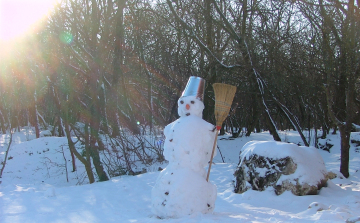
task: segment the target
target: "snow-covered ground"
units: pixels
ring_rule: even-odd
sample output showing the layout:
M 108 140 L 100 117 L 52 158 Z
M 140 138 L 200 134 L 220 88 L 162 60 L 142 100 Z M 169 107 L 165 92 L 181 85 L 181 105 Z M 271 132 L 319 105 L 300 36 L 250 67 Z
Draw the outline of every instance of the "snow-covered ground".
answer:
M 325 162 L 327 170 L 336 173 L 338 177 L 328 182 L 328 187 L 321 189 L 318 195 L 304 196 L 295 196 L 288 191 L 277 197 L 272 189 L 261 192 L 250 190 L 242 194 L 234 194 L 233 189 L 234 180 L 233 173 L 239 161 L 239 152 L 243 145 L 252 140 L 269 141 L 273 138 L 268 132 L 254 133 L 249 137 L 243 137 L 232 139 L 227 136 L 221 136 L 218 141 L 219 149 L 211 170 L 210 181 L 216 185 L 218 193 L 213 214 L 196 214 L 176 219 L 159 219 L 151 213 L 151 190 L 159 174 L 157 171 L 134 176 L 126 176 L 116 177 L 106 182 L 100 182 L 89 185 L 85 176 L 84 169 L 77 160 L 77 172 L 71 172 L 71 160 L 66 139 L 58 137 L 43 137 L 36 140 L 31 130 L 24 130 L 19 133 L 15 133 L 1 181 L 0 188 L 0 222 L 8 223 L 47 222 L 196 222 L 344 222 L 360 222 L 360 145 L 352 142 L 350 150 L 350 178 L 342 178 L 338 170 L 340 165 L 340 135 L 329 135 L 326 140 L 320 140 L 323 145 L 326 141 L 334 145 L 329 152 L 320 150 L 319 151 Z M 283 141 L 301 144 L 301 139 L 295 131 L 280 132 Z M 3 160 L 9 139 L 9 135 L 0 135 L 0 160 Z M 351 139 L 360 141 L 360 132 L 352 133 Z M 155 165 L 151 170 L 157 170 Z

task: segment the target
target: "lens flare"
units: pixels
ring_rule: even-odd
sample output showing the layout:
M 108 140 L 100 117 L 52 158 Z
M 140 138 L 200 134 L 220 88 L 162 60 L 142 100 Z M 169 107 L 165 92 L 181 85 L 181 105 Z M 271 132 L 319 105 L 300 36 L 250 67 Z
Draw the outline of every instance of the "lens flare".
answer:
M 73 35 L 70 33 L 66 32 L 62 32 L 59 37 L 61 42 L 66 43 L 64 44 L 68 44 L 72 43 L 73 39 Z

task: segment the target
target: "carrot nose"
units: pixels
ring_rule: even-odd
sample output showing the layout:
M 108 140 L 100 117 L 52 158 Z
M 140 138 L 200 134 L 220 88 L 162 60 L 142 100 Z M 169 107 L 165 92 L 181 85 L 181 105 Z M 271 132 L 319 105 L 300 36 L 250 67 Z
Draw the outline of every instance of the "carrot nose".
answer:
M 189 110 L 190 109 L 190 105 L 188 104 L 186 104 L 186 109 Z

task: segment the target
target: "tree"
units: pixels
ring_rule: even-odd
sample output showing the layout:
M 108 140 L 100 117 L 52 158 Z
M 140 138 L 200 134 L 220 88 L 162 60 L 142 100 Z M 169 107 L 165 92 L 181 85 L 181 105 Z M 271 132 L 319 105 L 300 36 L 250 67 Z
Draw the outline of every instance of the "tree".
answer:
M 303 11 L 321 36 L 322 64 L 322 71 L 326 79 L 325 90 L 329 115 L 332 121 L 336 124 L 339 129 L 341 138 L 341 158 L 340 171 L 345 177 L 349 177 L 349 156 L 351 128 L 356 114 L 356 96 L 357 90 L 355 84 L 359 79 L 360 75 L 359 60 L 360 56 L 359 49 L 359 36 L 357 33 L 360 27 L 359 19 L 359 2 L 356 3 L 352 0 L 344 2 L 338 1 L 327 1 L 319 0 L 317 6 L 307 1 L 303 7 Z M 315 14 L 309 11 L 315 9 L 318 14 Z

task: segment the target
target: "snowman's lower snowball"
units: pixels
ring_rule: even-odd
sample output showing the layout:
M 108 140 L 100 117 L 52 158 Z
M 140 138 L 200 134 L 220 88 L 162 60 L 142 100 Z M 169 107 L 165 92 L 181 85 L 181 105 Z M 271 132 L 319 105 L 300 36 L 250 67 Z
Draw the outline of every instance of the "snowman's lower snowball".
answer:
M 176 218 L 197 213 L 212 213 L 215 207 L 215 203 L 217 192 L 216 187 L 205 180 L 203 176 L 187 168 L 178 168 L 172 165 L 170 165 L 161 172 L 155 185 L 152 191 L 152 212 L 157 216 L 161 218 Z

